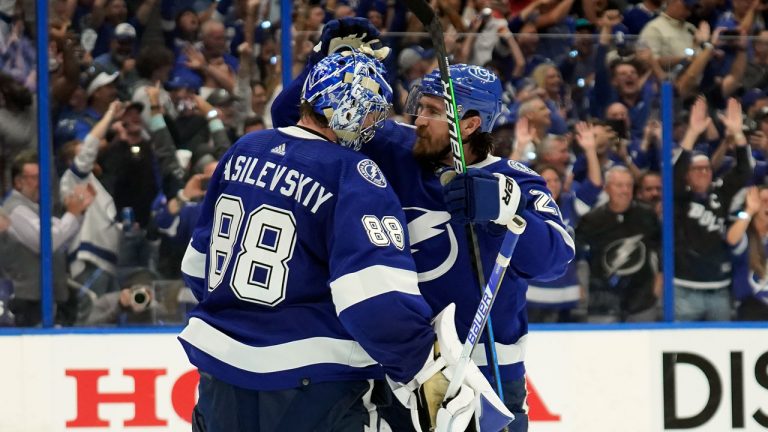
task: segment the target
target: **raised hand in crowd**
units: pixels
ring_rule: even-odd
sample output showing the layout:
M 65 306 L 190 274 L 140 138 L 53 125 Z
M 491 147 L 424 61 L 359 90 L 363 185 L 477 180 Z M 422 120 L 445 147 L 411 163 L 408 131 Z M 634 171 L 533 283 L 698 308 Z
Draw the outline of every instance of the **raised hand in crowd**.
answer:
M 198 200 L 204 196 L 207 188 L 205 185 L 210 178 L 209 176 L 200 173 L 192 176 L 188 179 L 182 191 L 180 191 L 178 196 L 168 201 L 167 209 L 171 215 L 175 215 L 179 213 L 185 202 Z
M 650 148 L 654 148 L 660 144 L 662 139 L 662 132 L 661 123 L 657 120 L 649 120 L 644 128 L 643 138 L 641 139 L 640 149 L 645 152 L 649 150 Z
M 718 114 L 718 117 L 726 128 L 726 138 L 732 138 L 737 146 L 745 146 L 747 143 L 746 137 L 743 132 L 743 119 L 741 103 L 736 98 L 729 98 L 727 105 L 726 112 Z
M 635 50 L 635 60 L 641 63 L 645 71 L 644 76 L 644 80 L 649 78 L 651 76 L 655 77 L 658 81 L 662 81 L 666 79 L 666 73 L 657 58 L 653 53 L 652 49 L 646 45 L 638 44 Z
M 251 44 L 247 42 L 242 42 L 242 43 L 238 45 L 237 50 L 238 54 L 241 59 L 251 59 L 253 55 L 253 48 Z
M 196 101 L 197 108 L 202 115 L 205 115 L 213 110 L 219 111 L 209 103 L 206 99 L 199 95 L 194 95 L 195 103 Z
M 753 186 L 748 189 L 746 196 L 745 207 L 745 212 L 751 217 L 755 215 L 762 207 L 762 202 L 760 198 L 759 189 L 757 186 Z
M 599 19 L 599 26 L 603 29 L 608 29 L 609 31 L 615 26 L 621 23 L 623 19 L 623 17 L 619 10 L 615 9 L 611 9 L 605 11 L 603 15 Z
M 582 149 L 585 153 L 592 152 L 596 150 L 596 143 L 594 131 L 593 126 L 585 122 L 580 122 L 575 125 L 575 137 L 578 144 Z
M 107 132 L 115 120 L 121 118 L 125 111 L 125 103 L 118 101 L 112 101 L 107 110 L 103 116 L 93 127 L 89 133 L 92 136 L 100 140 L 106 136 Z
M 634 59 L 648 66 L 655 60 L 655 58 L 652 51 L 649 47 L 645 45 L 639 44 L 635 50 L 635 54 Z
M 681 143 L 681 147 L 688 151 L 692 150 L 699 136 L 711 126 L 712 120 L 708 113 L 708 107 L 706 99 L 702 96 L 699 96 L 691 108 L 687 132 L 686 130 L 685 136 Z
M 115 134 L 115 137 L 120 141 L 128 141 L 128 134 L 122 121 L 118 120 L 118 121 L 113 122 L 110 128 Z
M 593 126 L 585 122 L 580 122 L 575 125 L 575 135 L 576 141 L 583 151 L 587 162 L 587 177 L 592 184 L 599 187 L 603 185 L 602 171 L 597 152 L 597 142 Z
M 519 15 L 520 19 L 525 21 L 531 18 L 531 15 L 539 12 L 539 9 L 550 4 L 554 2 L 554 0 L 535 0 L 531 2 L 530 1 L 529 5 L 522 10 Z
M 712 31 L 711 27 L 708 21 L 702 20 L 699 24 L 696 31 L 694 35 L 694 42 L 697 46 L 703 43 L 712 41 L 710 40 L 714 35 Z
M 90 183 L 83 183 L 74 187 L 71 194 L 64 199 L 65 209 L 70 213 L 76 216 L 81 216 L 92 203 L 95 197 L 96 191 Z
M 62 40 L 68 38 L 68 31 L 71 24 L 69 20 L 54 22 L 51 19 L 49 22 L 49 37 L 52 39 L 58 39 Z M 24 23 L 23 20 L 17 20 L 14 24 L 12 29 L 11 38 L 18 37 L 23 33 L 23 27 Z
M 599 29 L 599 44 L 603 46 L 609 46 L 613 40 L 612 29 L 623 21 L 623 17 L 619 11 L 615 9 L 611 9 L 604 12 L 597 21 Z
M 522 117 L 517 120 L 515 127 L 515 133 L 516 141 L 525 144 L 533 140 L 536 135 L 534 127 L 529 124 L 529 119 L 526 117 Z
M 110 116 L 113 120 L 121 118 L 125 112 L 127 104 L 118 100 L 114 100 L 116 101 L 111 102 L 106 112 L 105 111 L 105 116 Z
M 160 95 L 161 91 L 160 86 L 160 81 L 154 84 L 156 85 L 148 86 L 150 85 L 144 87 L 148 100 L 152 108 L 156 106 L 161 108 L 160 101 Z
M 515 137 L 513 150 L 509 157 L 511 160 L 521 161 L 526 159 L 525 154 L 526 150 L 533 142 L 535 134 L 530 125 L 527 117 L 519 117 L 515 125 Z
M 732 246 L 738 245 L 746 232 L 751 220 L 762 208 L 762 202 L 760 198 L 760 189 L 756 186 L 752 186 L 747 189 L 743 211 L 749 216 L 736 218 L 726 232 L 726 242 Z
M 626 161 L 629 157 L 628 149 L 627 140 L 622 138 L 618 138 L 614 141 L 615 143 L 614 150 L 616 155 L 623 161 Z
M 205 57 L 202 52 L 190 45 L 190 46 L 185 47 L 183 51 L 187 58 L 185 65 L 189 68 L 196 71 L 203 71 L 206 66 L 206 61 Z
M 205 182 L 211 178 L 203 174 L 196 174 L 191 176 L 185 185 L 183 192 L 184 196 L 190 200 L 196 200 L 204 196 L 207 188 L 203 186 Z

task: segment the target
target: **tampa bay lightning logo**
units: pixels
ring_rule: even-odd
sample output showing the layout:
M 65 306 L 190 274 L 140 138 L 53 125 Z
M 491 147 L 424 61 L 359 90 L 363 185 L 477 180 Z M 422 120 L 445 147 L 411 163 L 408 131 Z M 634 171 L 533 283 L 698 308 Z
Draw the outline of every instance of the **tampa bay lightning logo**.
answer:
M 642 268 L 646 261 L 646 249 L 645 245 L 642 241 L 643 235 L 640 234 L 626 238 L 619 239 L 609 244 L 606 248 L 603 258 L 603 266 L 606 273 L 610 275 L 625 276 L 632 275 Z
M 369 159 L 364 159 L 358 163 L 357 167 L 359 172 L 364 179 L 378 187 L 383 188 L 387 187 L 387 183 L 386 179 L 376 163 Z
M 525 165 L 517 161 L 513 160 L 507 160 L 508 164 L 511 168 L 531 175 L 538 176 L 538 174 Z
M 467 70 L 468 73 L 475 78 L 484 82 L 491 82 L 496 80 L 496 75 L 487 69 L 477 66 L 470 66 Z
M 412 254 L 418 270 L 418 282 L 428 282 L 439 278 L 447 273 L 455 265 L 458 255 L 458 244 L 456 236 L 450 223 L 450 213 L 443 211 L 435 211 L 417 207 L 405 207 L 406 218 L 409 222 L 407 226 Z

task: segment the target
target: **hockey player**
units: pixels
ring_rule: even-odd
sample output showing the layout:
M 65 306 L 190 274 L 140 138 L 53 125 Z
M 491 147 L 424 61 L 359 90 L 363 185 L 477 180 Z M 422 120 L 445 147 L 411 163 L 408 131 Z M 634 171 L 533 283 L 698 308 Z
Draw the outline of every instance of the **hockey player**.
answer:
M 415 427 L 420 430 L 463 431 L 473 416 L 481 419 L 481 430 L 500 430 L 512 417 L 474 364 L 457 396 L 442 408 L 440 403 L 460 347 L 453 323 L 453 308 L 447 307 L 430 326 L 431 310 L 419 293 L 414 265 L 409 251 L 402 210 L 387 180 L 374 162 L 353 150 L 371 138 L 388 111 L 391 92 L 379 61 L 349 52 L 326 57 L 313 68 L 302 88 L 301 117 L 295 126 L 251 133 L 240 139 L 222 158 L 211 179 L 200 218 L 182 263 L 182 272 L 199 302 L 179 337 L 191 362 L 200 370 L 199 400 L 192 415 L 194 431 L 362 431 L 365 426 L 377 429 L 374 404 L 370 404 L 373 380 L 387 378 L 398 397 L 410 408 Z M 482 405 L 482 416 L 473 411 Z
M 460 126 L 469 173 L 455 177 L 444 189 L 439 176 L 452 165 L 448 124 L 442 97 L 443 90 L 437 69 L 426 76 L 409 97 L 409 105 L 415 115 L 415 127 L 387 120 L 371 141 L 363 146 L 362 151 L 377 163 L 390 181 L 405 210 L 411 250 L 414 255 L 421 293 L 434 310 L 440 310 L 450 303 L 456 303 L 456 326 L 460 339 L 465 339 L 480 299 L 480 289 L 473 268 L 472 247 L 463 233 L 465 221 L 479 222 L 477 232 L 483 270 L 487 280 L 502 241 L 506 223 L 515 214 L 521 214 L 529 224 L 520 238 L 491 313 L 506 405 L 517 416 L 511 427 L 514 431 L 527 430 L 523 357 L 527 330 L 527 317 L 525 309 L 526 279 L 535 277 L 545 281 L 561 275 L 574 255 L 573 241 L 563 226 L 559 210 L 541 177 L 520 163 L 490 156 L 492 144 L 489 132 L 501 109 L 501 85 L 495 74 L 479 66 L 452 65 L 450 70 L 459 112 Z M 319 52 L 347 45 L 375 55 L 381 53 L 369 40 L 377 34 L 358 19 L 326 24 Z M 297 115 L 290 110 L 296 103 L 301 76 L 278 97 L 273 106 L 273 118 L 283 122 Z M 474 350 L 473 358 L 489 377 L 484 341 Z

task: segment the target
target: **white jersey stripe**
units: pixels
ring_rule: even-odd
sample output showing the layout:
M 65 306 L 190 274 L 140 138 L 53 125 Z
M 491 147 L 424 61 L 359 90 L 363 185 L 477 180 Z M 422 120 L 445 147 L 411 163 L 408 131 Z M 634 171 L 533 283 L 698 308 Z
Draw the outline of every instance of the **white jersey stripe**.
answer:
M 247 345 L 234 339 L 198 318 L 192 317 L 179 337 L 188 342 L 200 350 L 225 363 L 245 371 L 256 373 L 271 373 L 285 371 L 303 367 L 326 363 L 338 364 L 361 368 L 377 364 L 356 341 L 323 337 L 314 337 L 271 346 L 257 347 Z
M 312 140 L 322 140 L 322 137 L 309 132 L 299 127 L 295 126 L 290 126 L 276 129 L 281 132 L 296 138 L 300 138 Z
M 748 237 L 746 233 L 742 236 L 742 237 L 738 244 L 732 249 L 732 254 L 736 256 L 743 254 L 746 250 L 748 246 Z
M 331 291 L 337 314 L 339 314 L 347 308 L 376 296 L 391 292 L 400 292 L 406 294 L 419 295 L 417 274 L 412 271 L 380 265 L 375 265 L 355 272 L 347 274 L 330 283 Z
M 196 250 L 190 242 L 187 248 L 181 264 L 181 271 L 186 275 L 202 279 L 205 278 L 205 271 L 206 255 Z
M 510 365 L 524 361 L 527 342 L 527 335 L 523 335 L 516 343 L 507 345 L 496 342 L 495 344 L 499 365 Z M 476 365 L 481 367 L 488 365 L 484 343 L 478 343 L 471 356 Z
M 550 220 L 545 220 L 545 222 L 551 226 L 560 233 L 564 240 L 566 244 L 570 247 L 572 251 L 575 251 L 575 245 L 574 241 L 564 228 L 555 222 Z
M 686 280 L 682 279 L 674 278 L 674 285 L 682 287 L 692 289 L 720 289 L 728 287 L 731 283 L 731 279 L 726 279 L 718 281 L 704 282 Z
M 546 288 L 529 285 L 526 296 L 528 301 L 539 303 L 559 303 L 577 301 L 580 299 L 580 289 L 579 285 L 574 285 L 558 288 Z

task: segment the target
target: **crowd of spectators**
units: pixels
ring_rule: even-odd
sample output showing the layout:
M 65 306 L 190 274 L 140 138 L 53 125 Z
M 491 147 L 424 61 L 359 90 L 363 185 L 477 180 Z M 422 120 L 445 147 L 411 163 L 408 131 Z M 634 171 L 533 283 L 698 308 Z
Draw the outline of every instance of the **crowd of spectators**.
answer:
M 494 127 L 495 155 L 534 169 L 544 177 L 579 248 L 578 256 L 564 276 L 554 281 L 530 281 L 528 297 L 531 322 L 631 322 L 660 320 L 664 290 L 674 290 L 676 320 L 768 320 L 768 194 L 765 189 L 768 161 L 768 6 L 760 0 L 431 0 L 446 32 L 445 45 L 452 62 L 485 65 L 503 81 L 505 110 Z M 63 325 L 180 322 L 192 297 L 180 281 L 180 263 L 209 180 L 219 158 L 240 135 L 272 126 L 270 105 L 281 89 L 280 0 L 51 0 L 49 30 L 50 116 L 52 134 L 53 257 L 56 322 Z M 0 325 L 34 326 L 40 322 L 39 194 L 37 144 L 34 1 L 0 0 L 0 274 Z M 298 75 L 312 54 L 326 21 L 354 16 L 366 17 L 381 33 L 381 40 L 393 51 L 385 62 L 395 95 L 392 115 L 408 122 L 407 99 L 410 88 L 438 65 L 433 44 L 403 0 L 294 0 L 292 16 L 292 74 Z M 661 84 L 670 80 L 674 89 L 675 286 L 664 286 L 661 265 Z

